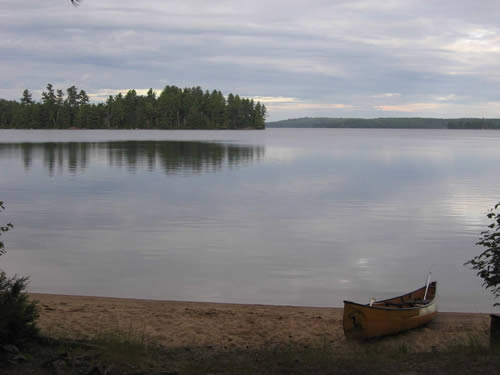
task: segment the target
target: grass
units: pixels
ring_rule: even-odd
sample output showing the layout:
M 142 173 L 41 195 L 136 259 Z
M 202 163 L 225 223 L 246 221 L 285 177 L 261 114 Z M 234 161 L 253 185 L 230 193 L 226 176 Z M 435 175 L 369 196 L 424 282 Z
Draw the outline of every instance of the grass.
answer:
M 110 329 L 102 330 L 91 342 L 101 348 L 101 354 L 104 360 L 108 362 L 120 364 L 125 363 L 133 363 L 139 366 L 143 359 L 147 358 L 150 354 L 151 349 L 149 344 L 146 339 L 145 330 L 145 321 L 139 327 L 131 325 L 126 329 Z
M 34 343 L 22 350 L 26 360 L 14 366 L 0 368 L 0 373 L 8 375 L 21 374 L 86 374 L 96 367 L 103 374 L 128 374 L 143 371 L 147 373 L 182 374 L 325 374 L 385 374 L 406 373 L 448 374 L 495 373 L 500 372 L 500 351 L 486 348 L 478 344 L 478 340 L 471 338 L 467 344 L 453 347 L 443 352 L 415 353 L 407 344 L 392 348 L 379 348 L 375 345 L 360 346 L 360 350 L 350 353 L 336 353 L 332 346 L 325 342 L 319 342 L 317 346 L 307 348 L 290 345 L 274 346 L 257 350 L 252 349 L 240 350 L 224 350 L 192 347 L 169 349 L 147 342 L 143 330 L 131 328 L 125 331 L 100 335 L 93 340 L 77 341 L 58 339 L 47 339 Z

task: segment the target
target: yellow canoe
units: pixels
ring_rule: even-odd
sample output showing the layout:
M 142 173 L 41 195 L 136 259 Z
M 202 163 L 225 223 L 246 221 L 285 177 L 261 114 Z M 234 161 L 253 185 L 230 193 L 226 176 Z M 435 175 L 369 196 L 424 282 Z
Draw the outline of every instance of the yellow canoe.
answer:
M 344 307 L 343 324 L 345 336 L 349 339 L 363 339 L 393 334 L 420 326 L 430 321 L 437 313 L 437 282 L 434 281 L 423 287 L 407 294 L 400 296 L 364 305 L 349 301 L 344 301 Z

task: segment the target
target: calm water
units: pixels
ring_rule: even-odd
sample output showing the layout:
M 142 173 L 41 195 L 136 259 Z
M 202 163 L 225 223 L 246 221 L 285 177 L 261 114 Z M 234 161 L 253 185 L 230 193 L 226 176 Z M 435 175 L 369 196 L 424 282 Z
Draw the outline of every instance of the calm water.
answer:
M 423 284 L 430 270 L 439 282 L 440 308 L 444 311 L 492 311 L 490 294 L 482 289 L 481 282 L 463 263 L 481 251 L 474 244 L 487 223 L 486 213 L 500 198 L 500 131 L 321 129 L 272 129 L 260 131 L 0 131 L 0 196 L 8 209 L 0 215 L 0 223 L 11 221 L 16 227 L 4 237 L 9 252 L 0 258 L 1 266 L 10 272 L 31 275 L 31 291 L 41 292 L 182 300 L 332 306 L 342 306 L 343 298 L 367 303 L 369 297 L 383 298 L 408 291 Z

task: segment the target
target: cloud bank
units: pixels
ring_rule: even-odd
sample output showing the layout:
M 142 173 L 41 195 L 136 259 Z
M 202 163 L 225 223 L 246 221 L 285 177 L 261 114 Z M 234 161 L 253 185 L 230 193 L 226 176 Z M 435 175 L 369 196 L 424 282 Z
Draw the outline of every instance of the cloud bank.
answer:
M 18 99 L 23 89 L 28 88 L 38 95 L 49 81 L 61 89 L 74 85 L 87 90 L 95 100 L 102 100 L 106 94 L 132 89 L 145 90 L 151 87 L 159 90 L 166 85 L 195 86 L 262 99 L 269 108 L 269 120 L 306 116 L 357 117 L 400 116 L 449 117 L 500 117 L 500 31 L 497 18 L 500 6 L 497 1 L 447 0 L 440 1 L 388 0 L 383 2 L 367 0 L 286 0 L 241 2 L 224 0 L 213 2 L 198 0 L 183 1 L 153 0 L 143 3 L 133 0 L 85 0 L 78 9 L 61 0 L 31 1 L 3 0 L 0 5 L 0 98 Z

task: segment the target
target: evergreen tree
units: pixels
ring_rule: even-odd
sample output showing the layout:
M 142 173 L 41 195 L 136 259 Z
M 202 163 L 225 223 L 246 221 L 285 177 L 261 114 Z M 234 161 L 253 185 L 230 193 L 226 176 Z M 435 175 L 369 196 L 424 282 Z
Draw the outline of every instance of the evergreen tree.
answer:
M 130 128 L 137 128 L 137 105 L 138 99 L 137 94 L 135 90 L 129 90 L 124 98 L 124 109 L 125 123 L 125 127 Z
M 77 101 L 78 105 L 84 105 L 89 103 L 89 98 L 85 91 L 82 89 L 77 96 Z
M 152 90 L 154 89 L 150 88 L 147 93 L 147 97 L 149 102 L 154 103 L 156 100 L 156 93 Z
M 67 97 L 66 102 L 70 107 L 74 107 L 78 106 L 79 100 L 77 90 L 77 89 L 74 85 L 68 88 L 67 89 Z
M 66 89 L 66 97 L 61 89 L 56 90 L 50 82 L 42 94 L 42 101 L 38 103 L 33 101 L 31 93 L 26 88 L 19 102 L 0 100 L 0 128 L 68 128 L 74 126 L 82 128 L 149 128 L 178 129 L 182 128 L 203 129 L 226 128 L 230 129 L 265 128 L 265 106 L 248 99 L 230 93 L 226 99 L 220 91 L 203 91 L 200 86 L 181 89 L 175 86 L 166 86 L 158 97 L 151 88 L 145 96 L 138 95 L 135 90 L 129 90 L 125 96 L 120 93 L 115 96 L 110 95 L 105 103 L 95 104 L 90 103 L 89 97 L 84 90 L 78 90 L 74 85 Z
M 47 91 L 42 92 L 42 102 L 43 104 L 41 114 L 42 115 L 41 120 L 42 123 L 40 125 L 44 128 L 55 128 L 57 125 L 57 98 L 52 84 L 48 83 L 46 87 Z
M 156 110 L 157 99 L 156 98 L 156 93 L 150 88 L 147 93 L 147 97 L 144 103 L 144 120 L 145 122 L 144 127 L 149 128 L 155 128 L 158 126 Z
M 121 93 L 119 93 L 114 99 L 110 112 L 111 116 L 110 117 L 110 127 L 113 128 L 122 128 L 122 126 L 124 118 L 124 110 L 123 97 Z
M 46 89 L 47 87 L 47 92 L 42 92 L 42 103 L 45 104 L 56 104 L 56 96 L 52 84 L 48 83 Z
M 67 110 L 69 114 L 69 120 L 68 127 L 75 126 L 75 122 L 78 110 L 79 101 L 78 92 L 76 86 L 74 86 L 74 85 L 66 89 L 67 95 L 65 102 L 66 107 L 67 105 Z
M 62 90 L 59 89 L 55 92 L 57 92 L 56 99 L 56 106 L 57 106 L 56 110 L 55 127 L 59 128 L 63 128 L 64 127 L 64 123 L 62 120 L 62 114 L 64 111 L 64 94 Z
M 62 90 L 60 89 L 57 90 L 56 104 L 61 107 L 63 106 L 64 102 L 64 94 Z
M 34 102 L 32 98 L 32 95 L 27 88 L 23 91 L 23 95 L 21 99 L 21 104 L 25 105 L 29 105 L 34 104 Z

